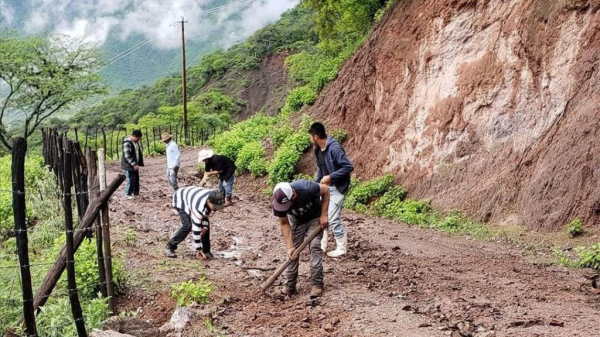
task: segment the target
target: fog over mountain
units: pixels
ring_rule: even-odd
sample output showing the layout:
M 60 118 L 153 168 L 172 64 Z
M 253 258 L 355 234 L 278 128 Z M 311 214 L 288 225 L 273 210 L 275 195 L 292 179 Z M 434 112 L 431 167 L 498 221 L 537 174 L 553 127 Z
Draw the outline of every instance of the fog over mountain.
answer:
M 188 21 L 185 26 L 189 65 L 197 62 L 203 54 L 217 48 L 225 48 L 242 41 L 257 30 L 277 20 L 282 13 L 296 5 L 298 1 L 288 0 L 0 0 L 0 28 L 15 28 L 22 34 L 62 34 L 94 43 L 105 52 L 105 56 L 110 65 L 104 72 L 108 84 L 117 89 L 139 86 L 150 83 L 159 77 L 176 71 L 180 67 L 179 52 L 181 42 L 180 25 L 171 25 L 183 17 Z

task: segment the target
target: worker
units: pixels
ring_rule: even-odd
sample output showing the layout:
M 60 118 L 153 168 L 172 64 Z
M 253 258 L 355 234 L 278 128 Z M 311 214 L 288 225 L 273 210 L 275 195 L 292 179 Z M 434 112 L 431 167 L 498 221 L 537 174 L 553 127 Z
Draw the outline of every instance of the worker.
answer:
M 127 200 L 131 200 L 138 196 L 140 191 L 140 186 L 139 169 L 144 166 L 142 145 L 140 143 L 142 136 L 142 132 L 139 130 L 134 130 L 131 135 L 123 140 L 123 153 L 121 163 L 121 167 L 125 170 L 127 182 L 125 194 Z
M 198 162 L 205 162 L 205 172 L 201 184 L 202 185 L 207 181 L 210 176 L 218 175 L 218 187 L 220 191 L 226 198 L 224 206 L 227 207 L 233 205 L 232 197 L 235 180 L 235 172 L 237 168 L 235 164 L 232 160 L 225 156 L 215 154 L 211 149 L 204 149 L 199 152 L 199 157 Z
M 167 244 L 165 255 L 170 258 L 177 258 L 175 251 L 178 246 L 187 236 L 191 230 L 197 257 L 206 260 L 214 258 L 210 250 L 210 225 L 209 216 L 219 210 L 223 209 L 223 200 L 219 191 L 193 186 L 189 186 L 177 190 L 173 196 L 173 206 L 179 213 L 181 222 L 181 226 Z
M 347 232 L 341 221 L 341 212 L 343 205 L 345 196 L 349 189 L 351 178 L 350 174 L 354 171 L 354 166 L 347 157 L 345 152 L 341 145 L 334 139 L 327 136 L 323 123 L 315 122 L 310 127 L 308 131 L 310 135 L 317 167 L 316 177 L 316 182 L 329 186 L 330 194 L 330 201 L 328 211 L 329 223 L 329 227 L 332 231 L 336 242 L 336 249 L 326 254 L 331 257 L 339 257 L 347 253 L 347 243 L 348 241 Z M 321 246 L 323 251 L 327 251 L 327 231 L 325 231 L 322 239 Z
M 328 209 L 330 201 L 330 191 L 328 185 L 320 184 L 306 180 L 298 180 L 291 183 L 284 182 L 276 185 L 273 192 L 273 203 L 274 215 L 279 218 L 279 222 L 287 249 L 287 253 L 292 262 L 285 271 L 284 278 L 284 286 L 282 290 L 283 295 L 290 296 L 296 293 L 296 287 L 299 264 L 297 248 L 301 245 L 305 237 L 314 231 L 320 232 L 309 244 L 311 269 L 311 290 L 310 295 L 311 299 L 322 296 L 324 283 L 322 256 L 323 252 L 320 245 L 323 230 L 328 224 Z
M 166 148 L 167 166 L 166 176 L 174 190 L 174 191 L 178 191 L 178 173 L 180 166 L 180 151 L 176 142 L 172 140 L 172 136 L 168 133 L 163 133 L 161 136 L 161 140 L 166 144 Z

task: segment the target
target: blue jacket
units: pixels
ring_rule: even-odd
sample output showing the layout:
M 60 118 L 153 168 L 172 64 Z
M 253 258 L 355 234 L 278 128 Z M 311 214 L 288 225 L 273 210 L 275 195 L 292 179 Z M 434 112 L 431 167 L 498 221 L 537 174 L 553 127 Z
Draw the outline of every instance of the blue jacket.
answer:
M 333 184 L 340 193 L 344 194 L 348 191 L 350 184 L 350 174 L 354 171 L 354 167 L 350 160 L 348 159 L 344 150 L 341 146 L 335 139 L 328 137 L 325 149 L 326 155 L 326 168 L 329 173 Z M 315 179 L 316 183 L 320 182 L 323 177 L 323 171 L 320 166 L 317 159 L 317 171 Z M 317 152 L 322 150 L 316 145 L 313 150 L 314 150 L 315 160 L 317 157 Z

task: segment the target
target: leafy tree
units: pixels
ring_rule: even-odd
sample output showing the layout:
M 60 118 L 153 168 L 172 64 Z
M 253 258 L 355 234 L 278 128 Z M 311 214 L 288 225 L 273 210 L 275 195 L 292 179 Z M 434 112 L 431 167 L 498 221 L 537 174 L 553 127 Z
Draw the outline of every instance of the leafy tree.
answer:
M 4 119 L 9 113 L 13 116 L 19 114 L 24 116 L 21 133 L 25 139 L 32 135 L 38 126 L 45 120 L 59 111 L 68 107 L 74 103 L 105 92 L 104 88 L 97 73 L 102 65 L 96 51 L 91 45 L 61 37 L 51 38 L 35 37 L 19 38 L 14 31 L 0 32 L 0 89 L 7 92 L 0 101 L 0 143 L 7 151 L 11 152 L 10 139 L 12 135 L 5 123 Z

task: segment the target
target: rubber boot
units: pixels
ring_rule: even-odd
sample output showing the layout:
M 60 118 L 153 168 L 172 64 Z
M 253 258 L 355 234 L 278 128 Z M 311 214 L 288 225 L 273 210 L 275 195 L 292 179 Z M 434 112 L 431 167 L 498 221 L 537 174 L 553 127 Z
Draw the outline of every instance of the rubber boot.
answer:
M 339 257 L 347 253 L 347 233 L 344 233 L 343 237 L 339 238 L 336 238 L 336 242 L 337 246 L 335 250 L 329 252 L 326 254 L 330 257 Z
M 326 252 L 328 241 L 328 231 L 326 230 L 323 231 L 323 236 L 321 242 L 321 248 L 323 252 Z

